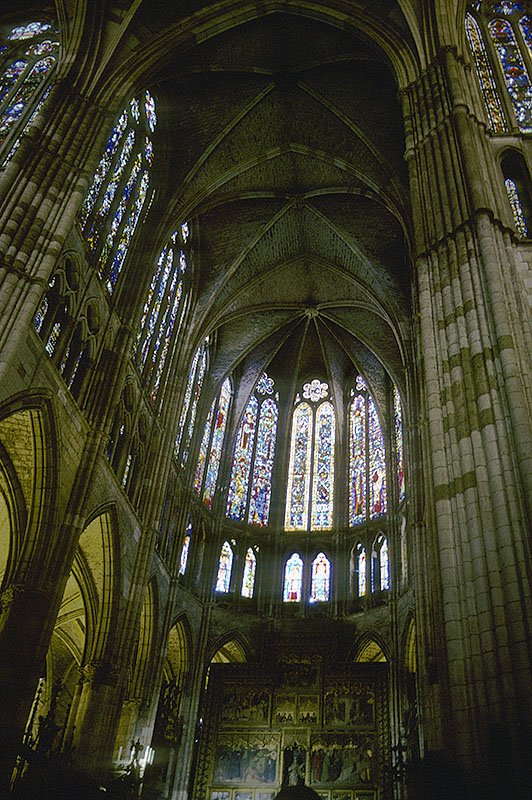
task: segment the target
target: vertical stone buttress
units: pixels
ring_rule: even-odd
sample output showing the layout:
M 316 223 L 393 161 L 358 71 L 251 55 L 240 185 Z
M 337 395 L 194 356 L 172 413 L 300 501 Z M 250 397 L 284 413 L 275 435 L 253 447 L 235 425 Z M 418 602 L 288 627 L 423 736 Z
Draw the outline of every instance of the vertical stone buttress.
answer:
M 522 284 L 516 277 L 516 263 L 493 204 L 498 194 L 492 183 L 498 179 L 484 127 L 471 114 L 460 90 L 467 76 L 453 49 L 447 49 L 403 95 L 409 171 L 415 231 L 415 278 L 417 294 L 418 377 L 421 396 L 420 424 L 423 465 L 424 512 L 416 533 L 418 553 L 427 555 L 415 565 L 422 682 L 422 720 L 427 748 L 458 758 L 466 770 L 473 763 L 486 768 L 489 779 L 501 780 L 501 759 L 514 777 L 515 791 L 525 791 L 523 763 L 527 710 L 524 701 L 530 673 L 529 591 L 526 529 L 530 506 L 531 454 L 529 402 L 529 321 L 519 313 Z M 441 724 L 434 713 L 439 705 L 444 710 Z

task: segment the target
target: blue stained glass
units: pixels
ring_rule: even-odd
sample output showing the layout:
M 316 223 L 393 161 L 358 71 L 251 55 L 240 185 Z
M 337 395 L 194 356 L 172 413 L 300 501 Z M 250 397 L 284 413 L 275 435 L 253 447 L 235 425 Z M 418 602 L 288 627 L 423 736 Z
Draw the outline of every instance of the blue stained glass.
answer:
M 403 432 L 402 409 L 400 397 L 399 393 L 395 385 L 393 394 L 394 400 L 394 428 L 395 438 L 396 462 L 398 497 L 400 503 L 405 499 L 404 455 L 403 448 Z
M 225 541 L 222 547 L 219 561 L 215 591 L 223 593 L 228 593 L 230 588 L 230 584 L 233 556 L 233 552 L 231 547 L 227 541 Z
M 202 497 L 203 503 L 211 509 L 213 503 L 224 438 L 229 406 L 231 395 L 231 385 L 228 377 L 222 385 L 219 396 L 217 412 L 214 422 L 214 426 L 209 457 L 206 472 Z
M 473 55 L 476 70 L 479 83 L 488 115 L 491 128 L 496 132 L 503 132 L 506 128 L 505 119 L 490 63 L 478 24 L 471 14 L 467 14 L 465 22 L 466 32 L 470 48 Z
M 257 384 L 257 390 L 258 394 L 263 395 L 269 395 L 273 394 L 274 388 L 274 383 L 273 379 L 269 377 L 266 373 L 262 373 Z
M 104 276 L 104 268 L 109 256 L 112 251 L 117 233 L 126 213 L 129 204 L 129 200 L 134 191 L 141 171 L 142 159 L 140 154 L 138 154 L 133 164 L 125 187 L 124 192 L 114 216 L 109 233 L 103 246 L 99 261 L 100 266 L 99 273 L 102 279 Z
M 4 142 L 13 126 L 17 123 L 30 101 L 33 99 L 38 88 L 45 79 L 55 64 L 55 58 L 50 56 L 41 60 L 34 64 L 30 71 L 24 79 L 16 92 L 15 96 L 11 98 L 9 106 L 0 116 L 0 146 Z
M 510 22 L 502 19 L 496 19 L 487 24 L 498 55 L 499 61 L 507 86 L 509 95 L 512 101 L 516 118 L 520 129 L 525 132 L 532 132 L 532 88 L 526 68 Z
M 2 83 L 0 83 L 0 103 L 12 89 L 21 75 L 22 75 L 29 64 L 23 60 L 19 60 L 13 63 L 4 71 L 2 78 Z
M 334 472 L 334 458 L 335 426 L 334 409 L 330 401 L 320 404 L 316 413 L 313 486 L 312 503 L 312 529 L 331 529 L 333 520 Z
M 162 351 L 160 353 L 156 371 L 155 382 L 150 396 L 153 401 L 156 397 L 169 348 L 171 339 L 174 329 L 180 305 L 182 293 L 182 283 L 179 282 L 175 295 L 174 301 L 168 321 L 166 323 L 166 313 L 160 331 L 160 336 L 164 331 L 164 343 Z M 167 312 L 170 307 L 168 306 Z
M 130 102 L 130 106 L 131 112 L 135 122 L 138 123 L 140 120 L 140 113 L 139 102 L 136 98 L 132 98 Z
M 522 205 L 515 181 L 509 178 L 505 179 L 505 187 L 513 214 L 515 226 L 517 231 L 520 236 L 524 237 L 528 237 L 528 228 Z
M 328 602 L 330 594 L 330 563 L 324 553 L 319 553 L 316 557 L 312 564 L 311 585 L 310 602 Z
M 115 286 L 130 245 L 131 240 L 139 220 L 146 198 L 149 185 L 149 175 L 146 170 L 142 176 L 132 210 L 128 218 L 114 256 L 106 285 L 107 290 L 111 293 Z
M 523 16 L 519 21 L 519 25 L 524 39 L 527 46 L 532 55 L 532 19 L 527 16 Z
M 115 166 L 110 180 L 106 187 L 101 200 L 92 225 L 86 236 L 87 243 L 92 250 L 96 248 L 99 237 L 104 226 L 118 187 L 121 178 L 131 156 L 135 140 L 135 133 L 132 129 L 127 136 L 117 162 Z
M 53 355 L 60 334 L 61 328 L 61 324 L 58 320 L 53 326 L 50 334 L 45 346 L 46 351 L 50 357 Z
M 296 552 L 286 561 L 284 576 L 283 601 L 288 602 L 300 602 L 302 594 L 302 583 L 303 563 L 301 558 Z
M 261 404 L 256 446 L 248 519 L 248 523 L 264 526 L 268 525 L 271 494 L 271 482 L 275 451 L 278 415 L 277 404 L 271 399 L 267 399 Z
M 292 426 L 291 449 L 287 495 L 285 529 L 306 529 L 308 522 L 308 514 L 310 487 L 310 477 L 313 415 L 310 406 L 306 403 L 301 403 L 294 412 Z
M 164 291 L 169 274 L 173 255 L 172 250 L 166 247 L 161 252 L 157 264 L 157 268 L 152 279 L 143 311 L 136 339 L 136 343 L 135 350 L 138 355 L 138 360 L 141 365 L 145 364 L 151 340 L 157 319 Z M 145 330 L 146 321 L 151 308 L 152 309 L 147 329 Z M 156 296 L 156 301 L 152 307 L 154 295 Z M 164 274 L 161 276 L 164 266 Z
M 34 22 L 24 26 L 20 26 L 13 29 L 7 38 L 10 40 L 23 40 L 32 38 L 50 29 L 51 25 L 47 23 Z
M 98 166 L 91 185 L 83 204 L 80 216 L 81 225 L 84 228 L 95 203 L 104 180 L 109 170 L 114 155 L 117 151 L 124 133 L 127 127 L 128 116 L 125 110 L 119 119 L 117 124 L 113 130 Z
M 184 243 L 186 244 L 188 240 L 190 233 L 188 222 L 184 222 L 181 226 L 181 235 Z
M 249 481 L 255 437 L 255 430 L 259 405 L 257 400 L 253 395 L 249 401 L 241 421 L 237 435 L 234 452 L 232 470 L 227 503 L 227 514 L 230 518 L 240 520 L 244 518 L 247 501 Z
M 34 326 L 37 333 L 41 333 L 42 326 L 48 310 L 48 300 L 45 295 L 35 316 L 34 321 Z

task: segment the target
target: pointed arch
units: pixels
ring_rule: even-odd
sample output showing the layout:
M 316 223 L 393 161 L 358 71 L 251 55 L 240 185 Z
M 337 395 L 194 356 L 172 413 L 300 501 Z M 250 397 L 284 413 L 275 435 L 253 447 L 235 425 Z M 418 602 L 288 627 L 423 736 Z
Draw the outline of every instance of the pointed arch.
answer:
M 360 640 L 355 648 L 353 661 L 357 663 L 381 663 L 389 661 L 387 650 L 381 638 L 376 634 L 368 631 Z
M 192 636 L 190 623 L 186 615 L 184 613 L 176 619 L 170 628 L 164 665 L 165 680 L 169 682 L 173 681 L 180 691 L 182 691 L 189 677 L 192 664 Z
M 248 663 L 251 659 L 251 648 L 249 643 L 239 631 L 233 631 L 227 633 L 216 642 L 211 650 L 212 654 L 208 663 Z
M 140 616 L 138 642 L 132 682 L 129 695 L 133 697 L 142 696 L 150 675 L 153 674 L 154 659 L 157 641 L 157 624 L 159 613 L 159 594 L 156 576 L 152 576 L 145 589 L 142 611 Z
M 78 548 L 74 562 L 74 573 L 78 576 L 89 599 L 90 617 L 92 622 L 90 634 L 88 638 L 86 655 L 89 660 L 104 655 L 112 631 L 116 630 L 115 624 L 118 608 L 120 577 L 119 547 L 115 507 L 108 507 L 98 511 L 91 517 L 80 537 Z

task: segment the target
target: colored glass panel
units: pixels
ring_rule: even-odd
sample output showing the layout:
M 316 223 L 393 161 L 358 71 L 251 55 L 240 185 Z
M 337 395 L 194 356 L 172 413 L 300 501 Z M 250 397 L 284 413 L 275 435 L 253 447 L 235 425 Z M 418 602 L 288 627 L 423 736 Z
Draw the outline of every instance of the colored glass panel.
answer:
M 503 132 L 506 128 L 505 119 L 493 74 L 489 60 L 478 24 L 469 13 L 465 20 L 466 33 L 471 51 L 473 56 L 478 79 L 491 128 L 496 132 Z
M 127 457 L 125 466 L 124 473 L 122 480 L 122 486 L 124 487 L 126 486 L 130 470 L 132 461 L 132 455 L 130 452 Z
M 186 534 L 184 537 L 180 557 L 180 564 L 178 574 L 183 575 L 185 574 L 188 560 L 191 538 L 189 534 Z
M 155 102 L 153 98 L 146 89 L 145 96 L 145 110 L 146 116 L 150 130 L 153 132 L 155 128 L 157 121 L 155 106 Z
M 147 171 L 144 171 L 134 202 L 133 206 L 125 225 L 113 258 L 106 287 L 110 294 L 113 291 L 119 276 L 143 208 L 146 198 L 149 186 L 149 175 Z
M 369 468 L 370 518 L 376 517 L 386 512 L 387 505 L 386 467 L 384 441 L 382 430 L 373 398 L 369 395 L 368 402 L 369 460 Z
M 303 385 L 303 398 L 316 402 L 327 397 L 328 395 L 328 384 L 315 379 L 310 382 Z
M 84 229 L 86 224 L 98 197 L 101 188 L 111 166 L 113 158 L 118 149 L 127 126 L 128 118 L 127 113 L 124 111 L 119 119 L 117 124 L 114 128 L 99 163 L 92 182 L 82 206 L 80 217 L 80 222 Z
M 527 16 L 523 16 L 519 21 L 519 26 L 521 30 L 522 35 L 529 50 L 532 56 L 532 19 Z
M 385 538 L 382 542 L 379 553 L 380 581 L 380 587 L 381 591 L 389 590 L 389 582 L 390 576 L 388 543 Z
M 302 560 L 298 554 L 294 553 L 286 563 L 285 568 L 284 577 L 283 600 L 286 602 L 300 602 L 302 593 L 302 582 L 303 564 Z
M 505 181 L 505 187 L 512 211 L 515 225 L 517 231 L 520 236 L 524 237 L 528 237 L 528 228 L 518 191 L 515 183 L 512 179 L 508 178 Z
M 510 22 L 503 19 L 496 19 L 489 22 L 488 26 L 498 57 L 508 90 L 509 95 L 512 101 L 517 122 L 520 129 L 525 132 L 532 132 L 532 88 L 526 68 Z
M 193 392 L 190 404 L 190 411 L 185 441 L 182 452 L 182 466 L 186 463 L 194 429 L 198 405 L 203 385 L 207 361 L 206 349 L 202 351 L 195 381 L 193 383 Z
M 8 95 L 28 66 L 28 62 L 24 60 L 17 60 L 10 65 L 3 73 L 0 84 L 0 102 Z
M 140 110 L 139 101 L 135 98 L 131 98 L 130 105 L 131 113 L 135 122 L 139 124 L 140 118 Z
M 358 581 L 357 589 L 359 598 L 365 596 L 366 592 L 366 551 L 364 547 L 359 550 L 357 561 Z
M 273 378 L 268 377 L 267 373 L 262 373 L 257 384 L 257 393 L 260 395 L 269 395 L 273 394 L 274 384 Z
M 252 396 L 249 401 L 244 412 L 237 434 L 233 458 L 231 477 L 227 502 L 227 516 L 233 519 L 240 520 L 244 518 L 247 504 L 248 488 L 255 438 L 255 431 L 259 406 L 257 398 Z
M 366 401 L 364 395 L 358 394 L 353 399 L 350 406 L 350 444 L 349 473 L 349 521 L 351 527 L 364 520 L 366 515 L 367 456 L 366 443 Z
M 23 40 L 32 38 L 50 29 L 51 25 L 47 23 L 34 22 L 24 26 L 20 26 L 13 29 L 7 38 L 10 40 Z
M 141 172 L 142 162 L 141 154 L 138 154 L 133 163 L 124 190 L 123 195 L 115 212 L 110 229 L 101 252 L 99 262 L 99 274 L 102 279 L 104 276 L 106 263 L 112 252 L 117 234 L 128 208 L 130 199 L 133 195 Z
M 210 452 L 206 472 L 202 497 L 202 501 L 207 507 L 212 508 L 221 456 L 231 392 L 231 385 L 229 379 L 226 379 L 221 388 L 218 403 L 217 413 L 215 419 Z
M 194 480 L 194 487 L 197 494 L 200 494 L 207 456 L 209 443 L 211 436 L 212 425 L 216 406 L 216 398 L 211 405 L 204 428 L 202 439 L 200 445 Z
M 158 357 L 158 361 L 155 375 L 155 379 L 152 390 L 150 394 L 151 399 L 154 400 L 156 396 L 165 364 L 177 318 L 180 305 L 183 288 L 182 282 L 179 282 L 174 292 L 174 286 L 177 276 L 176 274 L 170 290 L 170 295 L 174 293 L 174 298 L 173 303 L 170 307 L 170 300 L 159 330 L 159 336 L 157 340 L 157 349 L 154 353 L 154 362 L 158 353 L 160 340 L 164 339 L 163 347 Z
M 256 446 L 248 519 L 249 523 L 264 526 L 268 525 L 271 494 L 271 481 L 275 451 L 278 415 L 277 405 L 273 400 L 268 398 L 261 404 Z
M 256 568 L 256 557 L 252 549 L 253 548 L 248 548 L 245 559 L 241 595 L 247 598 L 252 598 L 253 596 Z
M 225 541 L 222 547 L 219 561 L 215 591 L 225 593 L 229 592 L 232 566 L 233 560 L 233 552 L 231 547 L 227 541 Z
M 285 525 L 285 529 L 306 529 L 308 522 L 312 436 L 313 411 L 307 403 L 301 403 L 295 410 L 293 416 L 288 487 L 287 488 L 287 495 Z
M 42 326 L 48 310 L 49 305 L 48 300 L 45 295 L 38 309 L 34 319 L 34 326 L 37 333 L 41 333 Z
M 48 339 L 45 345 L 46 351 L 50 357 L 53 355 L 59 336 L 61 329 L 61 324 L 58 320 L 53 326 Z
M 334 473 L 334 458 L 335 426 L 334 409 L 330 401 L 320 404 L 316 413 L 314 453 L 314 466 L 312 504 L 312 529 L 332 529 L 333 517 Z
M 403 437 L 403 431 L 402 408 L 400 396 L 396 387 L 394 386 L 393 394 L 394 404 L 394 428 L 395 442 L 396 468 L 398 499 L 401 503 L 405 498 L 405 485 L 404 462 Z
M 45 80 L 55 63 L 55 57 L 49 56 L 35 63 L 28 74 L 20 85 L 14 96 L 10 100 L 8 106 L 0 116 L 0 146 L 5 141 L 11 129 L 21 117 L 29 103 L 34 97 L 36 92 L 43 81 Z
M 311 588 L 310 597 L 310 602 L 328 602 L 330 594 L 330 562 L 323 553 L 319 553 L 312 563 Z

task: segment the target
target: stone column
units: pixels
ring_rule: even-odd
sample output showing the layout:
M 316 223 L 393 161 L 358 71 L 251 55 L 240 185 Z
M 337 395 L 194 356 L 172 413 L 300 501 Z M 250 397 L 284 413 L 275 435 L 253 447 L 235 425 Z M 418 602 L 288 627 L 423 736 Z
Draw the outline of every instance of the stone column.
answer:
M 475 120 L 460 91 L 466 78 L 453 50 L 447 50 L 405 95 L 407 142 L 416 243 L 415 277 L 417 292 L 418 381 L 421 388 L 420 430 L 423 458 L 423 524 L 416 533 L 419 558 L 415 566 L 425 735 L 428 747 L 439 750 L 467 772 L 479 768 L 471 777 L 480 797 L 490 785 L 519 798 L 526 796 L 523 736 L 529 714 L 522 691 L 530 676 L 529 585 L 530 560 L 527 556 L 527 505 L 529 494 L 531 440 L 527 404 L 529 322 L 519 314 L 521 285 L 516 279 L 505 242 L 508 235 L 497 212 L 497 176 L 484 127 Z M 426 713 L 438 705 L 445 709 L 441 722 Z

